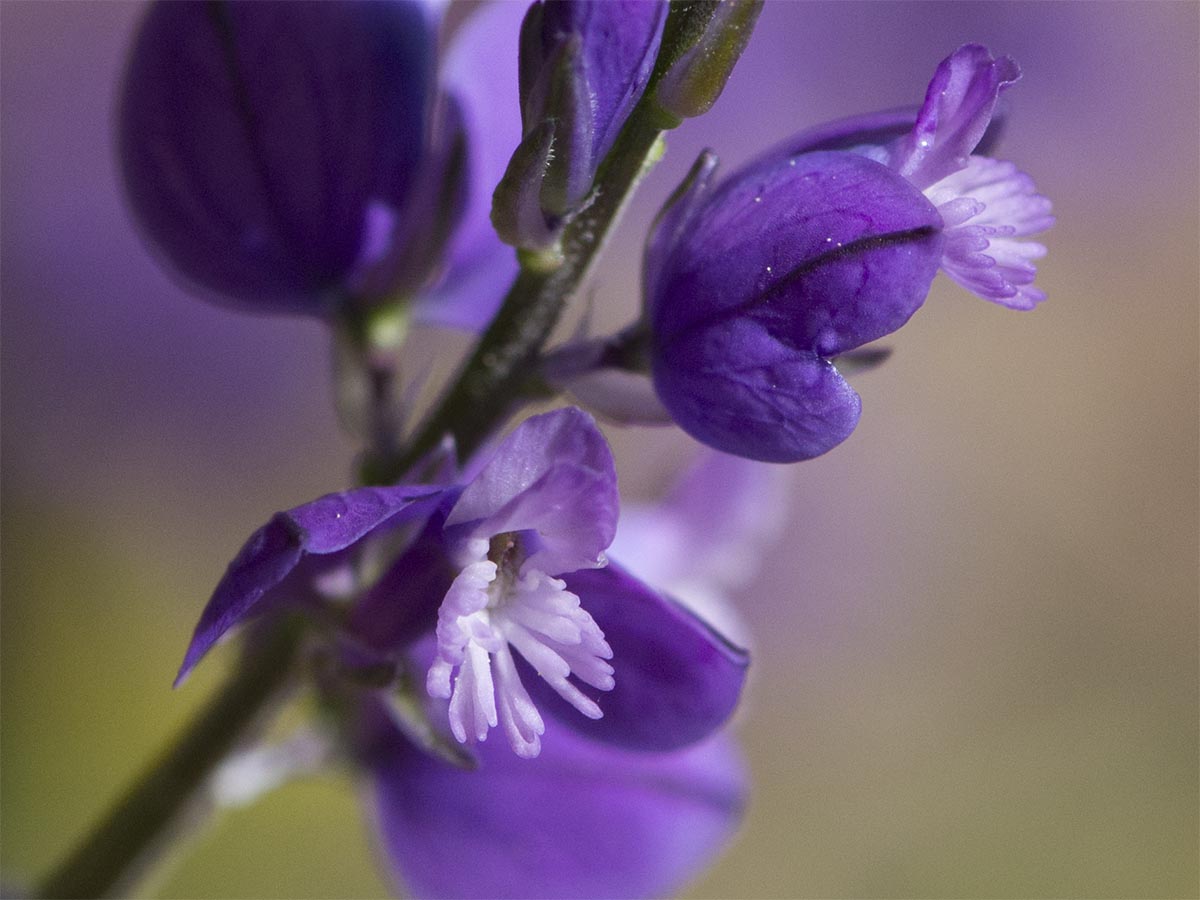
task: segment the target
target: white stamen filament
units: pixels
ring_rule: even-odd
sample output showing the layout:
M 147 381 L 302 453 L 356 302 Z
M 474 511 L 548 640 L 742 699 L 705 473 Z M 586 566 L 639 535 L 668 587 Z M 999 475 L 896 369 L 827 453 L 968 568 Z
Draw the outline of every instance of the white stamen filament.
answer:
M 612 651 L 598 626 L 562 581 L 537 570 L 520 572 L 523 555 L 514 538 L 490 543 L 499 564 L 487 558 L 467 564 L 452 584 L 440 608 L 437 627 L 438 653 L 426 676 L 429 695 L 449 699 L 449 724 L 456 739 L 462 743 L 485 740 L 490 729 L 501 724 L 515 753 L 525 758 L 537 756 L 546 725 L 522 683 L 512 655 L 514 648 L 561 697 L 590 719 L 602 718 L 601 708 L 572 681 L 570 676 L 601 691 L 613 689 Z M 470 549 L 486 552 L 485 542 L 476 541 Z

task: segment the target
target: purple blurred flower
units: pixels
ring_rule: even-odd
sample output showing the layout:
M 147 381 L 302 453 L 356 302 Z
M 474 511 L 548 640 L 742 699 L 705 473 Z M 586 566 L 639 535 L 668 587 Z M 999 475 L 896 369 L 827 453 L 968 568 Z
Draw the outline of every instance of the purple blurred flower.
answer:
M 345 683 L 357 721 L 351 745 L 372 775 L 383 841 L 404 881 L 421 895 L 640 895 L 661 893 L 695 871 L 731 833 L 745 790 L 740 767 L 727 741 L 710 738 L 736 708 L 748 657 L 693 614 L 603 558 L 615 531 L 618 499 L 611 453 L 589 416 L 570 408 L 531 418 L 514 430 L 466 484 L 364 488 L 322 498 L 277 516 L 252 536 L 226 573 L 201 617 L 180 672 L 181 680 L 217 640 L 240 622 L 283 609 L 305 609 L 319 619 L 340 622 L 332 651 L 346 673 L 425 671 L 424 732 L 395 714 L 389 689 Z M 430 729 L 471 745 L 479 769 L 465 772 L 426 754 L 435 741 Z M 510 748 L 483 743 L 497 724 L 505 729 Z M 549 736 L 544 713 L 561 726 Z M 476 862 L 452 865 L 465 854 Z
M 1010 164 L 971 155 L 988 127 L 999 93 L 1018 78 L 1017 66 L 1007 56 L 995 61 L 984 48 L 968 44 L 940 63 L 915 121 L 900 114 L 882 113 L 823 126 L 801 134 L 713 187 L 714 158 L 704 157 L 655 227 L 646 254 L 645 284 L 654 384 L 661 401 L 684 430 L 717 449 L 764 461 L 787 462 L 819 456 L 847 438 L 857 423 L 862 403 L 831 360 L 900 328 L 922 304 L 938 268 L 982 297 L 1014 308 L 1029 309 L 1045 296 L 1033 286 L 1033 260 L 1046 252 L 1040 244 L 1017 240 L 1051 226 L 1050 201 L 1036 193 L 1031 180 Z
M 471 770 L 449 765 L 419 750 L 397 726 L 384 705 L 375 701 L 363 707 L 356 753 L 372 781 L 368 801 L 386 858 L 402 891 L 412 897 L 535 898 L 654 897 L 670 895 L 712 862 L 733 834 L 745 800 L 745 770 L 733 742 L 723 734 L 670 753 L 633 752 L 568 733 L 560 734 L 536 760 L 523 760 L 499 746 L 481 745 L 476 749 L 478 768 Z
M 480 104 L 469 92 L 489 91 L 498 105 L 515 95 L 515 77 L 439 87 L 436 81 L 437 14 L 434 3 L 399 1 L 384 3 L 154 3 L 135 38 L 122 90 L 118 126 L 121 164 L 131 207 L 148 241 L 185 280 L 220 302 L 259 312 L 287 312 L 329 317 L 342 308 L 413 299 L 435 287 L 441 302 L 419 304 L 416 313 L 424 321 L 478 328 L 487 323 L 516 264 L 500 264 L 488 283 L 467 278 L 469 268 L 497 259 L 499 241 L 490 229 L 480 229 L 474 195 L 489 195 L 495 182 L 480 182 L 479 156 L 497 153 L 496 144 L 514 146 L 518 137 L 516 120 L 502 133 L 479 134 L 468 108 Z M 477 35 L 471 52 L 491 55 Z M 465 248 L 455 234 L 471 233 L 473 246 Z M 458 271 L 445 272 L 448 256 Z
M 496 193 L 493 219 L 503 239 L 519 247 L 541 248 L 552 245 L 563 222 L 580 207 L 590 190 L 596 171 L 642 94 L 654 67 L 668 6 L 661 0 L 540 0 L 530 7 L 521 29 L 520 86 L 523 138 Z
M 381 658 L 404 651 L 436 629 L 436 654 L 427 674 L 430 695 L 450 700 L 448 722 L 459 742 L 484 741 L 490 728 L 502 723 L 514 752 L 536 757 L 544 727 L 539 704 L 612 743 L 669 750 L 699 739 L 722 723 L 736 705 L 747 661 L 745 655 L 675 604 L 603 558 L 614 536 L 618 507 L 615 474 L 608 446 L 589 416 L 569 407 L 528 419 L 499 445 L 490 461 L 464 486 L 393 486 L 332 494 L 278 515 L 252 536 L 231 565 L 202 614 L 179 674 L 180 681 L 226 632 L 247 619 L 285 607 L 319 607 L 333 595 L 359 597 L 348 617 L 347 635 L 361 651 Z M 384 573 L 365 585 L 363 573 L 383 546 L 404 550 Z M 526 693 L 527 664 L 537 672 L 539 705 Z

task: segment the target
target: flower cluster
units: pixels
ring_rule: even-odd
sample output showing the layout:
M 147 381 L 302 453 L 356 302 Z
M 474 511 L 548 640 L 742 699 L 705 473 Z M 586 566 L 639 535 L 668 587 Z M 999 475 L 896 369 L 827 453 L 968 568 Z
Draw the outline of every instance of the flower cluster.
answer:
M 1050 204 L 1015 166 L 980 154 L 1001 93 L 1019 77 L 1014 61 L 968 44 L 940 63 L 919 111 L 856 117 L 805 131 L 718 182 L 707 152 L 664 208 L 646 241 L 643 316 L 621 334 L 542 352 L 554 323 L 641 173 L 661 153 L 660 132 L 711 107 L 745 44 L 762 3 L 569 0 L 495 4 L 461 22 L 436 2 L 153 4 L 130 56 L 118 118 L 121 164 L 133 212 L 151 245 L 175 272 L 209 296 L 244 309 L 308 314 L 340 328 L 386 313 L 485 333 L 419 434 L 400 436 L 386 413 L 376 418 L 375 458 L 358 485 L 277 514 L 246 541 L 203 610 L 175 683 L 239 626 L 301 620 L 309 679 L 343 755 L 370 784 L 372 814 L 397 880 L 421 896 L 650 896 L 674 890 L 730 840 L 745 800 L 745 775 L 727 729 L 747 675 L 746 628 L 724 597 L 748 578 L 778 498 L 748 460 L 792 462 L 825 454 L 855 429 L 862 404 L 836 363 L 902 326 L 922 304 L 938 270 L 982 297 L 1021 310 L 1041 302 L 1033 262 L 1046 251 L 1026 238 L 1050 227 Z M 659 507 L 618 520 L 619 499 L 613 455 L 591 415 L 570 406 L 527 418 L 501 438 L 506 418 L 554 386 L 623 421 L 669 420 L 717 451 Z M 372 357 L 386 342 L 355 358 L 382 408 L 394 369 Z
M 319 620 L 338 620 L 335 664 L 355 684 L 354 673 L 374 672 L 370 686 L 353 692 L 353 752 L 374 776 L 382 833 L 403 881 L 423 895 L 656 894 L 680 880 L 724 839 L 736 819 L 745 786 L 728 741 L 709 738 L 735 709 L 747 666 L 747 655 L 684 607 L 603 557 L 616 531 L 618 499 L 611 453 L 589 415 L 569 408 L 526 419 L 467 483 L 363 488 L 327 496 L 275 516 L 247 541 L 206 606 L 178 676 L 180 681 L 231 628 L 259 616 L 298 609 Z M 390 715 L 390 698 L 414 667 L 425 673 L 424 727 L 478 748 L 477 771 L 464 772 L 426 755 L 427 744 Z M 561 863 L 519 879 L 511 853 L 488 850 L 500 862 L 461 873 L 432 865 L 452 847 L 465 851 L 504 829 L 524 845 L 553 844 Z M 616 853 L 602 873 L 577 872 L 582 843 L 552 844 L 568 816 L 581 843 L 596 835 L 621 833 L 618 848 L 674 844 L 664 854 Z M 689 840 L 655 833 L 663 818 L 676 814 L 681 805 L 689 811 Z M 396 559 L 366 584 L 363 579 L 384 546 Z M 495 752 L 482 746 L 495 726 L 502 727 L 510 747 Z M 609 791 L 625 799 L 615 805 L 591 796 Z M 563 770 L 597 774 L 559 782 Z M 524 769 L 509 760 L 514 756 L 540 759 Z

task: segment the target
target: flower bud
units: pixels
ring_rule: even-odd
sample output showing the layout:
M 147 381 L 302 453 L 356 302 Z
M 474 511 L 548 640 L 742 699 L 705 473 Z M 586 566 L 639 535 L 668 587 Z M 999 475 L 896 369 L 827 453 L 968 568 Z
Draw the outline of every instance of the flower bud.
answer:
M 557 0 L 533 3 L 522 25 L 519 68 L 523 138 L 495 194 L 492 217 L 501 238 L 515 246 L 541 250 L 552 246 L 564 221 L 579 209 L 588 194 L 598 168 L 645 89 L 656 59 L 668 5 L 658 0 Z
M 647 317 L 651 327 L 652 369 L 656 392 L 677 423 L 699 440 L 723 451 L 765 461 L 787 462 L 817 457 L 845 439 L 857 424 L 861 401 L 829 360 L 900 328 L 924 301 L 942 254 L 942 221 L 930 201 L 903 177 L 867 157 L 841 152 L 818 152 L 751 165 L 712 189 L 712 161 L 693 173 L 692 183 L 658 221 L 647 255 Z
M 137 35 L 125 76 L 118 119 L 121 165 L 132 209 L 147 239 L 186 280 L 223 301 L 259 311 L 283 311 L 328 316 L 346 302 L 368 303 L 418 287 L 430 277 L 439 247 L 430 252 L 428 236 L 447 241 L 462 202 L 464 137 L 460 116 L 451 103 L 434 110 L 435 22 L 426 3 L 257 3 L 160 3 L 151 7 Z M 413 235 L 423 235 L 422 253 L 412 253 Z

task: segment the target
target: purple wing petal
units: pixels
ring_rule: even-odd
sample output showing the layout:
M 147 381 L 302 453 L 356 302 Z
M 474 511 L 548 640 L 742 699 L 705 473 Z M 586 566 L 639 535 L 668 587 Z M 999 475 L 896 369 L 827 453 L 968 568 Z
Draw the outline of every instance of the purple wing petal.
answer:
M 524 679 L 537 706 L 546 713 L 563 713 L 555 719 L 594 739 L 632 749 L 656 751 L 674 750 L 702 740 L 725 723 L 737 705 L 749 661 L 747 652 L 731 644 L 688 611 L 612 563 L 607 568 L 581 571 L 565 576 L 568 589 L 580 597 L 582 607 L 592 615 L 612 649 L 615 687 L 605 693 L 583 688 L 600 705 L 604 717 L 593 721 L 573 712 L 535 676 Z M 549 733 L 543 742 L 547 746 L 552 742 Z
M 1014 60 L 1006 56 L 995 60 L 984 46 L 969 44 L 960 48 L 940 63 L 929 85 L 924 102 L 912 131 L 893 148 L 890 165 L 920 188 L 924 189 L 965 166 L 968 158 L 983 138 L 990 122 L 1000 93 L 1020 78 L 1020 70 Z
M 822 455 L 846 439 L 856 426 L 861 410 L 861 399 L 829 362 L 805 350 L 798 350 L 756 321 L 732 320 L 725 327 L 702 332 L 696 340 L 676 342 L 659 353 L 654 360 L 654 382 L 660 398 L 680 426 L 698 440 L 718 450 L 765 462 L 793 462 Z
M 942 247 L 942 220 L 927 197 L 883 165 L 856 154 L 824 150 L 746 170 L 722 183 L 693 218 L 685 239 L 681 239 L 658 278 L 653 324 L 656 350 L 663 350 L 677 339 L 695 340 L 694 332 L 722 328 L 731 319 L 754 319 L 792 346 L 827 358 L 898 330 L 922 304 L 937 269 Z
M 609 447 L 590 415 L 574 408 L 564 408 L 525 420 L 497 447 L 493 457 L 463 492 L 447 520 L 447 527 L 466 525 L 474 536 L 490 536 L 504 531 L 536 529 L 545 544 L 545 557 L 535 565 L 552 575 L 561 573 L 559 557 L 594 560 L 613 539 L 619 503 L 615 469 Z
M 359 255 L 371 202 L 401 207 L 421 152 L 433 61 L 432 20 L 422 3 L 301 4 L 261 2 L 240 4 L 161 3 L 152 7 L 137 37 L 125 79 L 118 121 L 122 168 L 132 207 L 149 240 L 187 280 L 226 299 L 252 304 L 256 309 L 324 313 L 324 293 L 336 289 Z
M 734 833 L 745 801 L 746 781 L 743 765 L 731 741 L 719 737 L 682 752 L 667 754 L 628 753 L 564 731 L 546 742 L 541 756 L 530 761 L 517 757 L 500 741 L 477 745 L 480 767 L 472 771 L 452 767 L 417 750 L 392 729 L 378 736 L 367 757 L 374 788 L 372 806 L 382 846 L 399 883 L 415 896 L 469 898 L 573 898 L 666 896 L 674 893 L 709 864 Z
M 390 488 L 368 488 L 324 496 L 310 503 L 275 515 L 272 520 L 253 534 L 229 566 L 202 613 L 175 682 L 178 686 L 210 648 L 235 625 L 293 600 L 293 595 L 283 591 L 291 587 L 297 600 L 305 596 L 310 586 L 288 576 L 302 574 L 298 567 L 307 556 L 334 554 L 351 546 L 374 529 L 402 515 L 414 516 L 430 511 L 442 491 L 435 488 L 401 486 Z

